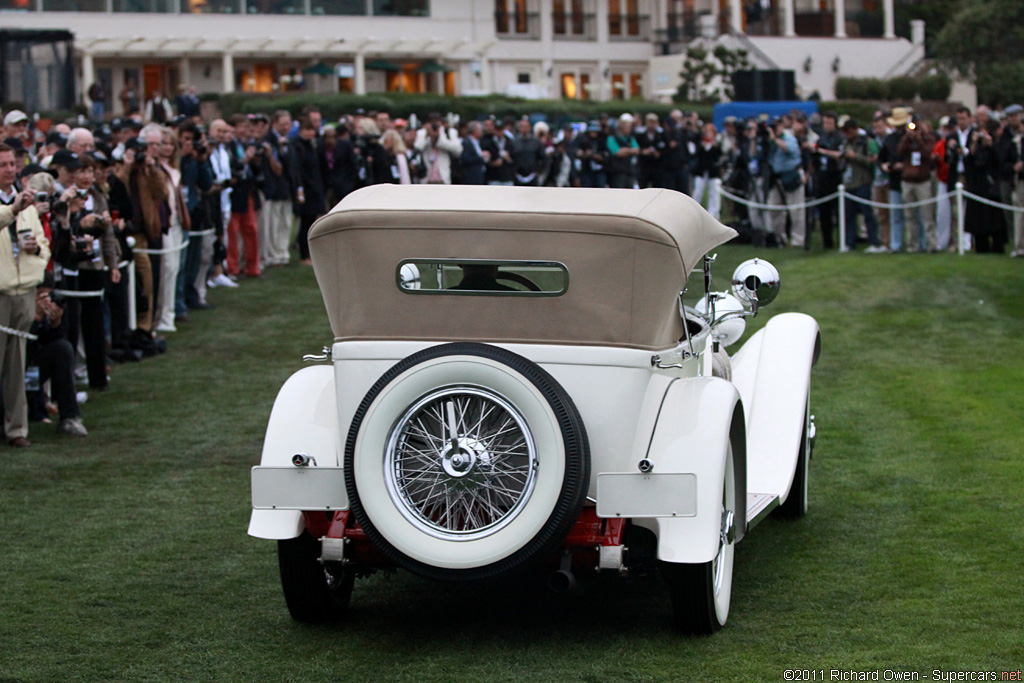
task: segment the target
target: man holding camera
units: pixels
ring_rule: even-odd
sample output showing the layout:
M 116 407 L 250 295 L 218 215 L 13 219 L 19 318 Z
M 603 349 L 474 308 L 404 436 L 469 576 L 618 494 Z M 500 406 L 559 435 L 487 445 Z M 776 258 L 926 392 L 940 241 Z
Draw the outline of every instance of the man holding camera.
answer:
M 0 239 L 0 374 L 3 378 L 4 427 L 5 437 L 10 446 L 22 448 L 32 446 L 28 439 L 28 412 L 25 388 L 26 333 L 30 328 L 35 316 L 35 287 L 42 281 L 50 254 L 48 243 L 34 205 L 34 199 L 31 193 L 19 191 L 15 186 L 18 170 L 13 148 L 0 142 L 0 227 L 7 235 Z
M 259 258 L 259 241 L 257 213 L 261 207 L 258 185 L 262 178 L 262 169 L 267 150 L 262 144 L 258 144 L 251 138 L 249 120 L 243 115 L 235 115 L 231 120 L 234 130 L 234 141 L 225 145 L 230 157 L 231 178 L 229 184 L 232 191 L 230 195 L 231 213 L 227 233 L 227 268 L 229 276 L 238 276 L 240 267 L 239 240 L 243 243 L 245 262 L 245 272 L 248 277 L 259 277 L 261 273 Z
M 461 158 L 463 146 L 457 131 L 446 126 L 438 113 L 431 113 L 428 118 L 428 122 L 417 134 L 415 149 L 421 153 L 427 170 L 426 176 L 422 182 L 429 184 L 451 184 L 451 158 Z
M 768 163 L 770 167 L 770 186 L 767 203 L 773 206 L 788 207 L 788 210 L 773 210 L 768 212 L 768 219 L 771 230 L 781 245 L 787 245 L 786 228 L 786 217 L 788 213 L 791 223 L 788 244 L 794 247 L 804 247 L 806 232 L 805 192 L 801 148 L 796 136 L 792 130 L 786 129 L 784 120 L 780 118 L 774 121 L 768 129 L 769 140 Z
M 262 141 L 268 151 L 266 156 L 267 166 L 264 170 L 263 192 L 265 201 L 261 215 L 259 240 L 263 265 L 277 266 L 289 264 L 288 250 L 292 224 L 292 199 L 295 189 L 294 154 L 288 137 L 292 126 L 291 114 L 286 110 L 280 110 L 274 113 L 270 131 Z
M 902 199 L 904 205 L 919 202 L 929 202 L 923 205 L 904 210 L 904 218 L 908 222 L 907 241 L 907 252 L 914 252 L 927 250 L 934 253 L 937 249 L 937 235 L 935 213 L 935 204 L 931 202 L 934 196 L 931 183 L 932 172 L 936 165 L 937 159 L 934 154 L 935 138 L 920 125 L 920 121 L 915 117 L 908 122 L 906 133 L 900 141 L 897 150 L 900 161 L 899 168 L 901 173 Z M 913 231 L 909 229 L 909 221 L 916 216 L 916 239 Z

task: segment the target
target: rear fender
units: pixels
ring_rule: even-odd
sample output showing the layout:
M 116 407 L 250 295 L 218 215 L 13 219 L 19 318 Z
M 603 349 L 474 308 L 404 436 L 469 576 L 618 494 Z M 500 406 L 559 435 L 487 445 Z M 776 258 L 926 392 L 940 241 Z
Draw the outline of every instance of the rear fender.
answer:
M 783 503 L 790 491 L 797 463 L 810 389 L 811 370 L 818 360 L 821 342 L 819 326 L 812 317 L 798 313 L 784 313 L 774 317 L 738 351 L 732 360 L 733 381 L 742 398 L 747 424 L 748 458 L 748 488 L 753 492 L 777 495 Z
M 302 369 L 291 376 L 280 389 L 272 410 L 266 432 L 260 464 L 265 467 L 292 467 L 292 455 L 303 452 L 315 459 L 318 466 L 340 467 L 338 419 L 333 367 L 329 365 L 317 365 Z M 286 539 L 298 537 L 303 530 L 302 513 L 296 510 L 253 510 L 248 531 L 254 537 L 270 539 Z
M 745 534 L 745 447 L 743 415 L 739 394 L 730 382 L 719 378 L 703 377 L 677 380 L 669 387 L 664 399 L 648 453 L 655 472 L 691 473 L 696 475 L 696 515 L 691 517 L 660 517 L 634 520 L 635 524 L 650 529 L 658 538 L 658 560 L 677 563 L 701 563 L 713 560 L 718 553 L 722 520 L 720 512 L 725 473 L 725 461 L 730 441 L 733 446 L 738 508 L 735 518 L 735 531 L 737 541 Z

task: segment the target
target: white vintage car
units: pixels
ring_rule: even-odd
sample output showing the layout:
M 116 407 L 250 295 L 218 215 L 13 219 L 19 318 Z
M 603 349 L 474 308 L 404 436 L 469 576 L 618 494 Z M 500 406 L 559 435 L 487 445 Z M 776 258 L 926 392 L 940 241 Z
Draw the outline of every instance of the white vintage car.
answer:
M 351 194 L 310 230 L 311 253 L 335 339 L 315 364 L 297 372 L 284 384 L 273 406 L 259 467 L 252 468 L 251 536 L 278 541 L 281 582 L 290 614 L 300 622 L 333 619 L 347 608 L 355 579 L 382 568 L 402 568 L 436 581 L 477 581 L 545 570 L 555 591 L 603 571 L 623 575 L 658 565 L 670 590 L 676 627 L 691 633 L 711 633 L 727 622 L 735 544 L 772 509 L 789 516 L 803 516 L 807 505 L 807 470 L 815 431 L 809 409 L 810 374 L 820 349 L 819 325 L 798 312 L 776 315 L 731 357 L 723 349 L 743 335 L 744 319 L 778 292 L 778 272 L 758 258 L 739 266 L 729 294 L 708 291 L 695 309 L 682 305 L 689 274 L 703 262 L 705 290 L 710 290 L 709 250 L 735 236 L 687 196 L 671 191 L 377 185 Z

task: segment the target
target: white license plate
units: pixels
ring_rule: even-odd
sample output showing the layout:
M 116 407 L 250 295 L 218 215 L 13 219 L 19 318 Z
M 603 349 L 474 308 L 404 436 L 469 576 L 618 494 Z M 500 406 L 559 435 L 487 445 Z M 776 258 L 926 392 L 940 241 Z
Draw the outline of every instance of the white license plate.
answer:
M 321 467 L 253 467 L 251 472 L 252 508 L 259 510 L 344 510 L 349 508 L 343 468 Z
M 687 473 L 600 473 L 597 478 L 597 516 L 607 518 L 692 517 L 697 515 L 696 497 L 697 493 L 696 475 Z

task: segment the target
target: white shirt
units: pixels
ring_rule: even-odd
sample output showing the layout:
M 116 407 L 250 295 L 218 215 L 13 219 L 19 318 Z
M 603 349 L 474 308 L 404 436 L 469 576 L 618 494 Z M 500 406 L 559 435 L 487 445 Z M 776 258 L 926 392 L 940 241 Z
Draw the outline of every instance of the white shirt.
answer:
M 958 127 L 957 132 L 961 153 L 957 167 L 957 173 L 964 173 L 965 168 L 964 167 L 963 157 L 969 154 L 968 140 L 971 129 L 961 130 Z

